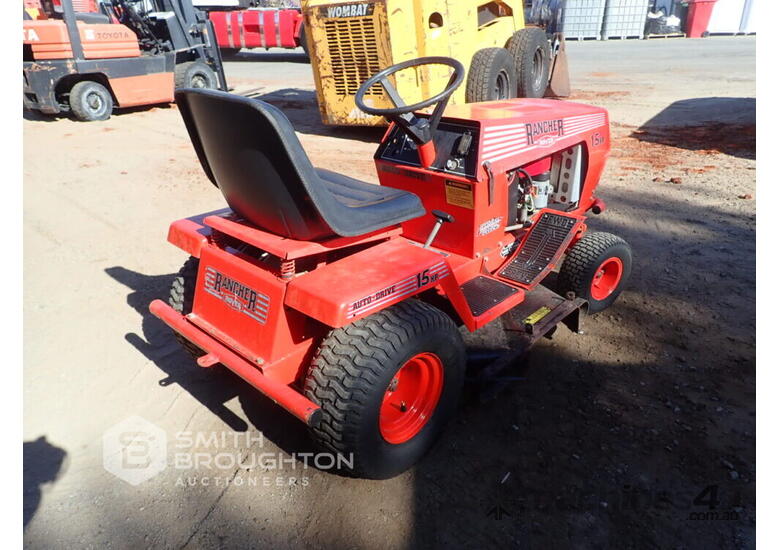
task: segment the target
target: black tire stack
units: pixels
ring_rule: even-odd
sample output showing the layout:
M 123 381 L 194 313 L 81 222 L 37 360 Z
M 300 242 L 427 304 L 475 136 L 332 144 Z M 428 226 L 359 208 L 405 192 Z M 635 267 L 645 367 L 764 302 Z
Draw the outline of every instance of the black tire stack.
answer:
M 507 99 L 517 97 L 540 98 L 544 95 L 549 80 L 552 57 L 551 45 L 544 30 L 540 28 L 528 27 L 515 32 L 504 48 L 487 48 L 480 50 L 473 56 L 467 80 L 466 99 L 468 103 Z

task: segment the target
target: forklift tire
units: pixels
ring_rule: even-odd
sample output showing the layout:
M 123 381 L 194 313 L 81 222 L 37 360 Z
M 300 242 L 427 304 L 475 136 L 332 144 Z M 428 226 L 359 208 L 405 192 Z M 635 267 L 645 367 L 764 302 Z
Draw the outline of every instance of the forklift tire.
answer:
M 304 385 L 304 395 L 322 408 L 322 420 L 310 430 L 315 443 L 325 451 L 352 460 L 351 468 L 344 473 L 363 478 L 388 479 L 408 469 L 429 450 L 455 412 L 463 384 L 465 369 L 465 347 L 457 327 L 447 315 L 435 307 L 415 299 L 410 299 L 373 314 L 344 327 L 332 330 L 322 343 L 307 374 Z
M 632 252 L 630 247 L 621 237 L 605 232 L 587 233 L 566 255 L 558 276 L 558 288 L 561 295 L 571 291 L 588 302 L 588 315 L 602 311 L 611 305 L 621 293 L 630 274 L 632 265 Z
M 113 99 L 109 90 L 99 83 L 92 81 L 82 81 L 76 83 L 71 89 L 69 93 L 69 103 L 72 114 L 78 121 L 96 121 L 109 119 L 112 113 L 113 107 Z
M 513 59 L 507 50 L 503 48 L 485 48 L 477 52 L 472 59 L 467 78 L 466 97 L 466 102 L 471 103 L 516 98 L 517 82 L 516 72 Z
M 201 61 L 191 61 L 182 63 L 176 66 L 174 74 L 174 82 L 176 90 L 186 88 L 217 89 L 218 85 L 217 77 L 214 71 L 205 63 Z
M 168 303 L 174 310 L 183 315 L 186 315 L 192 312 L 199 263 L 199 259 L 191 256 L 184 264 L 174 279 L 170 290 Z M 173 332 L 176 339 L 187 352 L 195 359 L 197 359 L 205 354 L 204 351 L 175 331 Z
M 518 86 L 518 97 L 535 98 L 542 98 L 546 91 L 550 77 L 552 58 L 552 52 L 551 45 L 544 30 L 540 28 L 529 27 L 517 31 L 510 39 L 506 46 L 514 61 Z

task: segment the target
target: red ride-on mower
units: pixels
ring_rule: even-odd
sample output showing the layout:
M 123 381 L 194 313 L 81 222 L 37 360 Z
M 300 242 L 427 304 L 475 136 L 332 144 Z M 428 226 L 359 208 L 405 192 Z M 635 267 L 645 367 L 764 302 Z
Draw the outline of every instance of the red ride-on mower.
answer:
M 466 355 L 458 325 L 474 331 L 511 311 L 526 348 L 562 323 L 577 331 L 581 307 L 595 313 L 609 306 L 620 294 L 631 268 L 631 250 L 621 238 L 605 233 L 586 233 L 586 212 L 601 213 L 605 206 L 594 194 L 610 147 L 607 114 L 603 109 L 575 103 L 536 99 L 515 99 L 445 108 L 448 98 L 464 79 L 464 66 L 450 58 L 422 58 L 390 67 L 366 81 L 357 93 L 356 104 L 367 113 L 386 116 L 392 123 L 375 154 L 380 186 L 312 166 L 285 115 L 265 102 L 209 90 L 182 90 L 175 96 L 204 172 L 223 194 L 230 208 L 173 222 L 168 240 L 191 255 L 172 286 L 169 304 L 155 299 L 149 310 L 170 326 L 201 367 L 223 364 L 308 425 L 316 442 L 325 450 L 351 458 L 353 475 L 385 479 L 406 470 L 422 457 L 454 413 L 464 379 Z M 445 91 L 419 104 L 406 106 L 389 80 L 398 70 L 429 64 L 448 65 L 454 72 Z M 382 85 L 396 107 L 376 110 L 363 102 L 367 89 Z M 540 283 L 561 262 L 556 292 Z M 418 111 L 436 105 L 431 115 Z

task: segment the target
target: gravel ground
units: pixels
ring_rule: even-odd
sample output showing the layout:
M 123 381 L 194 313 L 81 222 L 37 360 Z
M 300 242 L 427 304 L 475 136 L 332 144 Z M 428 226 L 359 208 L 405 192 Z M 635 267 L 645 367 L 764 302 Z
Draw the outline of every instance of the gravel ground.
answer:
M 511 546 L 525 548 L 748 548 L 755 545 L 755 39 L 747 38 L 570 44 L 574 99 L 610 108 L 614 150 L 599 190 L 609 209 L 588 224 L 624 236 L 634 248 L 636 265 L 627 290 L 612 309 L 586 319 L 582 336 L 562 330 L 536 347 L 526 367 L 509 373 L 508 387 L 486 405 L 466 396 L 457 418 L 431 453 L 414 470 L 384 482 L 354 480 L 309 468 L 288 457 L 310 450 L 303 427 L 230 373 L 199 370 L 178 347 L 169 330 L 146 312 L 149 301 L 164 296 L 185 255 L 164 241 L 170 220 L 222 207 L 223 199 L 203 176 L 175 107 L 137 109 L 96 124 L 24 115 L 25 368 L 24 393 L 24 534 L 26 547 L 170 547 L 381 548 Z M 310 73 L 298 54 L 246 54 L 228 65 L 228 77 L 238 91 L 268 99 L 286 110 L 315 164 L 376 182 L 371 156 L 381 133 L 370 129 L 331 129 L 319 124 Z M 168 434 L 168 467 L 152 479 L 133 487 L 103 469 L 103 434 L 133 414 L 147 419 Z M 278 464 L 180 470 L 174 464 L 182 433 L 242 435 L 221 448 L 244 457 L 264 451 L 285 458 Z M 511 344 L 494 324 L 469 337 L 471 347 L 503 347 Z M 183 450 L 213 456 L 216 449 L 202 441 Z

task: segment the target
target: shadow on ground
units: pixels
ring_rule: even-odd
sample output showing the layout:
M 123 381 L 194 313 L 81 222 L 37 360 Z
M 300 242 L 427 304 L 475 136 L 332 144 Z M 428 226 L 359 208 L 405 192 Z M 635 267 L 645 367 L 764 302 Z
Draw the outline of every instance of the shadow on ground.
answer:
M 309 64 L 310 62 L 309 57 L 301 50 L 291 50 L 287 52 L 271 52 L 258 50 L 244 50 L 236 54 L 230 55 L 223 54 L 223 60 L 226 62 L 283 62 Z
M 237 396 L 249 421 L 270 440 L 287 453 L 310 451 L 310 446 L 305 427 L 300 422 L 222 365 L 206 369 L 198 366 L 192 357 L 182 349 L 168 326 L 149 312 L 148 306 L 156 298 L 165 299 L 176 274 L 149 276 L 120 267 L 106 268 L 107 274 L 131 290 L 127 297 L 127 304 L 137 311 L 142 318 L 141 327 L 142 334 L 128 333 L 124 338 L 166 375 L 158 382 L 162 386 L 177 385 L 189 393 L 234 431 L 245 432 L 250 428 L 247 423 L 224 405 Z
M 54 482 L 61 476 L 67 455 L 65 450 L 50 443 L 45 436 L 41 436 L 34 440 L 23 442 L 23 524 L 26 528 L 40 506 L 43 486 Z

